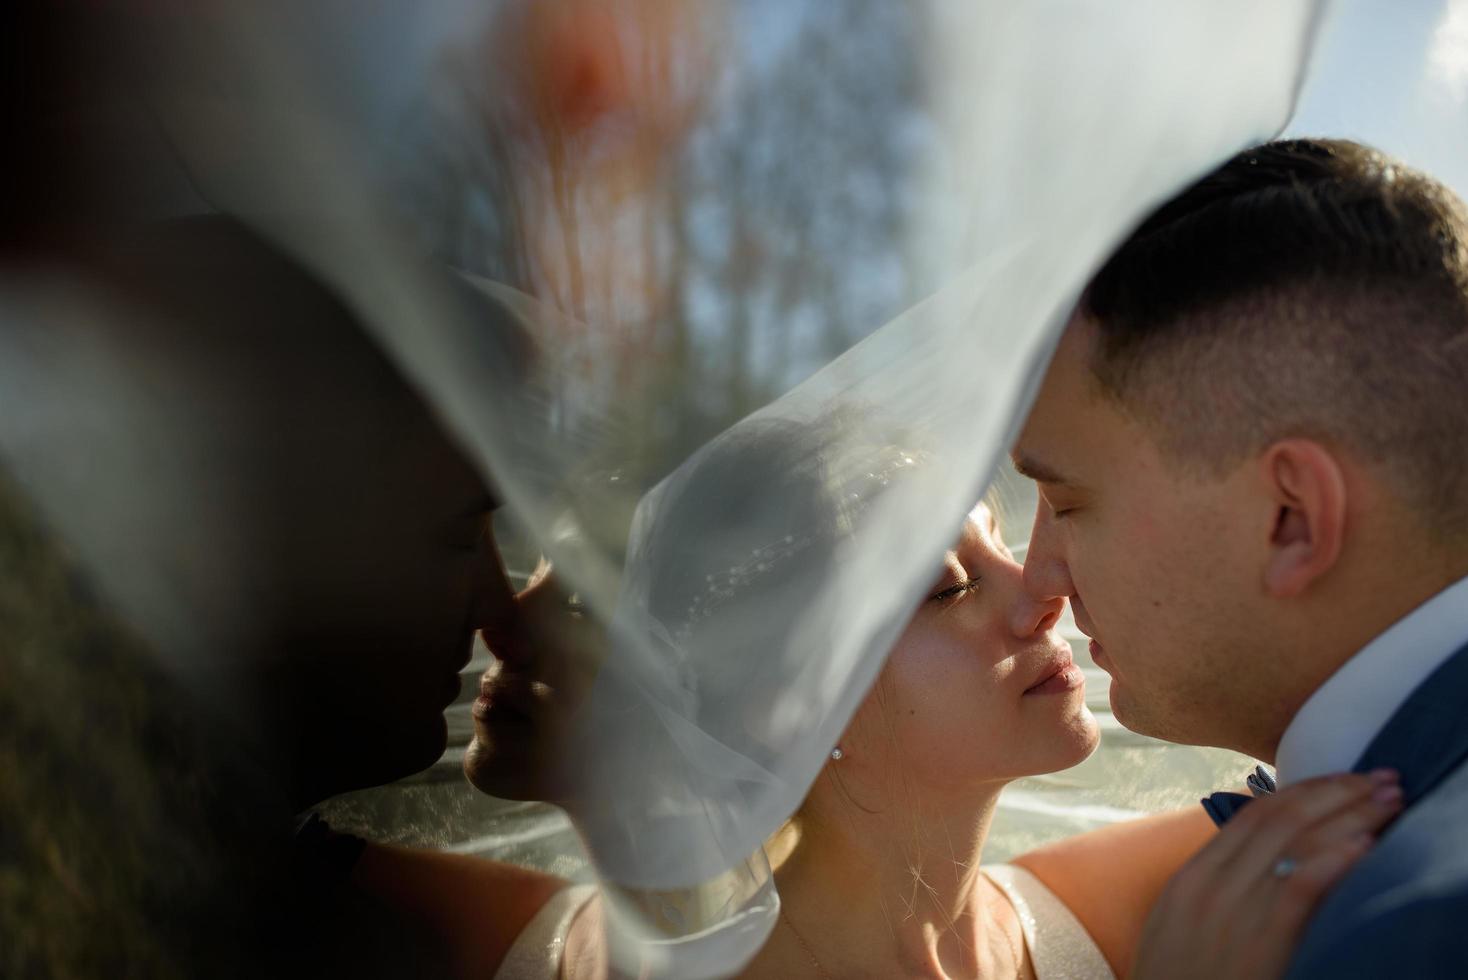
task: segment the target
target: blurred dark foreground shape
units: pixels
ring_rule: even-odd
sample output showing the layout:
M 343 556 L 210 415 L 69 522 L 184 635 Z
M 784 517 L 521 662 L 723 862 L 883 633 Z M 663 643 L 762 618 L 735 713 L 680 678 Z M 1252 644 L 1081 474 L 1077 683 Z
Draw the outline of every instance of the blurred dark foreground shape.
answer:
M 187 697 L 164 677 L 133 632 L 104 609 L 10 479 L 0 476 L 0 718 L 0 828 L 0 916 L 6 938 L 0 957 L 0 972 L 9 977 L 189 976 L 208 963 L 226 976 L 256 944 L 281 933 L 255 915 L 271 902 L 271 883 L 286 876 L 285 856 L 252 826 L 269 806 L 261 773 L 240 765 L 190 709 Z
M 297 835 L 297 814 L 331 794 L 392 780 L 426 767 L 444 751 L 444 709 L 502 576 L 484 520 L 493 504 L 485 482 L 337 296 L 263 238 L 225 216 L 157 219 L 202 208 L 117 83 L 97 19 L 62 5 L 18 3 L 3 13 L 7 126 L 0 249 L 0 976 L 15 977 L 417 976 L 442 973 L 440 953 L 427 932 L 346 885 L 354 843 L 319 831 Z
M 0 856 L 8 976 L 171 975 L 301 972 L 327 976 L 347 967 L 372 975 L 434 963 L 434 953 L 405 925 L 345 888 L 350 844 L 293 838 L 296 814 L 334 793 L 394 780 L 428 766 L 444 751 L 443 707 L 452 700 L 497 566 L 483 526 L 491 502 L 486 486 L 337 302 L 261 240 L 226 219 L 202 218 L 91 236 L 80 257 L 44 255 L 44 276 L 10 278 L 0 361 L 7 405 L 0 431 L 5 476 L 1 672 L 6 723 L 0 736 L 7 777 L 0 804 L 7 840 Z

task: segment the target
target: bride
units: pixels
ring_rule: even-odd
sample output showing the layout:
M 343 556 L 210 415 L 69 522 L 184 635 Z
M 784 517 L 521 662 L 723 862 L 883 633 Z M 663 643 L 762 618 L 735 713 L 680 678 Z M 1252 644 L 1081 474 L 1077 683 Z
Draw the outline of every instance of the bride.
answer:
M 980 504 L 967 517 L 875 682 L 795 815 L 767 841 L 782 902 L 777 926 L 743 977 L 1111 977 L 1131 971 L 1152 909 L 1174 873 L 1210 839 L 1239 838 L 1248 828 L 1217 835 L 1201 808 L 1151 817 L 1071 838 L 995 866 L 982 863 L 984 846 L 1000 794 L 1013 779 L 1073 767 L 1096 749 L 1099 730 L 1084 701 L 1084 680 L 1056 626 L 1064 600 L 1031 598 L 991 508 Z M 893 448 L 874 450 L 855 483 L 834 478 L 811 448 L 808 426 L 770 423 L 718 442 L 673 482 L 644 552 L 654 571 L 648 609 L 683 647 L 726 662 L 730 677 L 754 675 L 761 650 L 786 626 L 773 617 L 728 630 L 731 607 L 808 588 L 854 532 L 853 509 L 915 459 Z M 438 923 L 461 950 L 462 975 L 509 978 L 606 976 L 600 901 L 594 889 L 473 859 L 371 846 L 357 867 L 356 881 Z M 475 709 L 476 733 L 464 766 L 472 783 L 495 797 L 557 801 L 576 817 L 575 788 L 557 784 L 555 759 L 565 746 L 568 720 L 586 688 L 557 651 L 596 640 L 544 568 L 519 596 L 526 642 L 487 671 Z M 1149 964 L 1226 932 L 1229 906 L 1205 898 L 1234 869 L 1215 860 L 1149 929 Z M 1298 789 L 1321 798 L 1313 847 L 1353 857 L 1339 842 L 1384 822 L 1363 776 Z M 775 542 L 734 589 L 720 579 L 753 540 Z M 778 494 L 778 507 L 737 506 L 759 493 Z M 731 508 L 709 508 L 710 498 L 730 501 Z

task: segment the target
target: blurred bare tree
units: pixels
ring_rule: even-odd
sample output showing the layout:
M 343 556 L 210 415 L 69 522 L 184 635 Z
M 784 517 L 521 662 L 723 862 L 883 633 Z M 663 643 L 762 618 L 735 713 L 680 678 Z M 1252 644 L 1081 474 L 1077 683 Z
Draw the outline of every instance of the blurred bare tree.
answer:
M 511 3 L 474 42 L 443 54 L 438 81 L 406 134 L 401 199 L 432 251 L 453 266 L 521 289 L 587 325 L 577 370 L 585 386 L 612 394 L 642 446 L 621 456 L 675 464 L 714 434 L 785 390 L 914 301 L 926 284 L 903 255 L 904 232 L 914 204 L 910 171 L 922 145 L 918 17 L 911 6 L 877 0 L 745 2 L 691 27 L 656 0 L 638 3 L 640 38 L 576 0 L 563 0 L 560 19 L 549 23 Z M 663 474 L 643 471 L 633 477 L 645 486 Z

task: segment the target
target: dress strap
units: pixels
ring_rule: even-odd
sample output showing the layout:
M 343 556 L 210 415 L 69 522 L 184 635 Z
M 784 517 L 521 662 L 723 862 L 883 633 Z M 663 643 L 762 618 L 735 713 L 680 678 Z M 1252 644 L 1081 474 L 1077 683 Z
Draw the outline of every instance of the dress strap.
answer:
M 596 885 L 587 884 L 566 888 L 553 895 L 518 936 L 494 976 L 494 980 L 552 980 L 559 977 L 568 932 L 576 915 L 596 893 Z
M 1115 980 L 1115 976 L 1093 939 L 1066 905 L 1036 877 L 1028 871 L 1014 864 L 984 865 L 980 870 L 1003 891 L 1017 912 L 1037 980 Z

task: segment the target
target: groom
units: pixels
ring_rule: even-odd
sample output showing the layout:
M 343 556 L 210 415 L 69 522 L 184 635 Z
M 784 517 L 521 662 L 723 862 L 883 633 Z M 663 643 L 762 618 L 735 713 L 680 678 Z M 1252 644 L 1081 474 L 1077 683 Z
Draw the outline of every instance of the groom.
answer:
M 1038 481 L 1041 498 L 1026 566 L 1026 585 L 1037 597 L 1067 596 L 1097 664 L 1110 674 L 1112 711 L 1128 728 L 1171 741 L 1231 748 L 1275 764 L 1284 786 L 1331 772 L 1389 767 L 1400 771 L 1406 809 L 1319 907 L 1292 962 L 1289 977 L 1439 976 L 1454 972 L 1468 897 L 1468 470 L 1468 210 L 1446 187 L 1364 146 L 1342 141 L 1279 141 L 1241 153 L 1158 210 L 1119 248 L 1088 286 L 1062 339 L 1013 455 L 1018 469 Z

